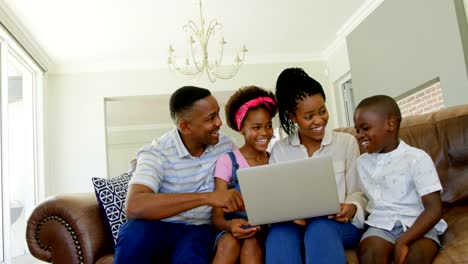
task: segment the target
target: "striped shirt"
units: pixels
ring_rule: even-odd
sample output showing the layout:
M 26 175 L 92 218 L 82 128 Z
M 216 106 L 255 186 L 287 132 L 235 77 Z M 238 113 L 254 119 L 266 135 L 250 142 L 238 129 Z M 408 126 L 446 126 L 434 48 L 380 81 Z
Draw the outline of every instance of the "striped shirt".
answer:
M 149 187 L 156 193 L 201 193 L 214 191 L 214 187 L 213 172 L 217 158 L 222 154 L 233 150 L 234 145 L 230 138 L 225 135 L 220 134 L 219 142 L 215 145 L 208 145 L 201 157 L 195 157 L 191 156 L 182 141 L 177 129 L 176 128 L 166 133 L 157 141 L 140 149 L 137 155 L 138 159 L 136 169 L 132 178 L 130 184 L 141 184 Z M 163 221 L 196 225 L 211 223 L 211 214 L 212 208 L 209 206 L 201 206 L 162 220 Z

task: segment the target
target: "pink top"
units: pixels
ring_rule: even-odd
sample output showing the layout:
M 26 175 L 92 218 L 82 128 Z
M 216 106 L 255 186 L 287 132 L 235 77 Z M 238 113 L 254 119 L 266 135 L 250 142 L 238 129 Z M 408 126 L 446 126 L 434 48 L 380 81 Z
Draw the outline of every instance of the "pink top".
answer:
M 217 160 L 215 169 L 214 173 L 214 177 L 220 178 L 224 180 L 229 183 L 232 179 L 232 163 L 231 159 L 227 153 L 225 153 Z M 241 153 L 239 149 L 237 149 L 233 151 L 240 169 L 241 168 L 246 168 L 250 167 L 243 155 Z

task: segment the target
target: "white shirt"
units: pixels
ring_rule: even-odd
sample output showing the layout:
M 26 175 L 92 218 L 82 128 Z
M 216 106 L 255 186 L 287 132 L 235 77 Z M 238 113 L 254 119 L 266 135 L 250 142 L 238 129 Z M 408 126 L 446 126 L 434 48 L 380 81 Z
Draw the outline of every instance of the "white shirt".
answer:
M 322 140 L 320 148 L 314 153 L 312 157 L 323 157 L 328 156 L 332 157 L 333 161 L 339 199 L 340 203 L 351 203 L 356 205 L 357 209 L 355 216 L 350 222 L 359 228 L 363 228 L 365 217 L 365 210 L 367 203 L 365 196 L 361 189 L 356 169 L 356 161 L 360 154 L 356 139 L 350 134 L 339 132 L 326 130 L 324 137 Z M 293 160 L 304 159 L 309 157 L 306 147 L 300 143 L 300 139 L 297 130 L 294 134 L 277 142 L 273 147 L 269 163 L 278 163 Z
M 421 197 L 425 195 L 442 189 L 438 175 L 432 160 L 426 152 L 408 145 L 401 139 L 398 146 L 394 151 L 386 153 L 363 154 L 358 160 L 358 170 L 364 190 L 368 196 L 369 200 L 367 209 L 370 214 L 366 223 L 371 226 L 389 230 L 393 228 L 396 222 L 401 222 L 403 226 L 411 227 L 424 208 Z M 443 233 L 447 227 L 445 220 L 440 220 L 435 227 L 440 235 Z
M 138 153 L 137 167 L 129 184 L 142 184 L 149 187 L 156 193 L 197 193 L 212 192 L 214 189 L 213 173 L 216 161 L 222 154 L 233 150 L 234 145 L 230 138 L 220 133 L 220 140 L 215 146 L 209 145 L 200 157 L 195 157 L 191 156 L 181 139 L 177 129 L 173 129 L 165 134 L 157 141 L 150 145 L 144 146 Z M 211 214 L 212 208 L 209 206 L 202 206 L 181 213 L 165 219 L 162 221 L 190 224 L 197 225 L 211 223 Z

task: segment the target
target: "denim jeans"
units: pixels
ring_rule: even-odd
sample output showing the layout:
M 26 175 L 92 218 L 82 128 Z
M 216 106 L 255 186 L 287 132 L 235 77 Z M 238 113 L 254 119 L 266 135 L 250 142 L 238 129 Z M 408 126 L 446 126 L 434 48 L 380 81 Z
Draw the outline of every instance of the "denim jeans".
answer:
M 135 263 L 142 264 L 153 263 L 155 259 L 161 259 L 170 260 L 174 263 L 211 263 L 212 258 L 215 233 L 210 225 L 189 225 L 159 221 L 131 220 L 121 226 L 115 247 L 114 264 Z
M 356 228 L 352 223 L 340 223 L 332 219 L 327 219 L 327 217 L 318 217 L 310 220 L 306 227 L 300 226 L 292 222 L 287 222 L 272 224 L 266 242 L 266 263 L 271 264 L 276 263 L 280 264 L 285 263 L 291 264 L 314 263 L 346 263 L 345 249 L 352 248 L 358 245 L 363 230 Z

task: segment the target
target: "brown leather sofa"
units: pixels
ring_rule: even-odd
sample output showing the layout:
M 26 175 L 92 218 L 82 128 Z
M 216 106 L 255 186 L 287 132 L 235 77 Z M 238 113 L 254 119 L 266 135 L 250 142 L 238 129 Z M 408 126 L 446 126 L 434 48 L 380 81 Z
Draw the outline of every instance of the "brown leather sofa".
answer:
M 423 149 L 431 156 L 435 163 L 444 189 L 442 196 L 444 204 L 444 212 L 443 217 L 450 226 L 440 240 L 444 246 L 433 263 L 468 263 L 468 105 L 443 109 L 438 112 L 414 117 L 404 118 L 401 125 L 400 134 L 401 138 L 411 145 Z M 48 198 L 37 206 L 28 221 L 26 234 L 27 242 L 31 254 L 41 260 L 60 264 L 87 263 L 112 263 L 113 257 L 112 237 L 108 231 L 94 193 L 60 195 Z M 358 263 L 355 251 L 347 250 L 348 263 Z M 354 133 L 354 128 L 344 128 L 338 130 Z

